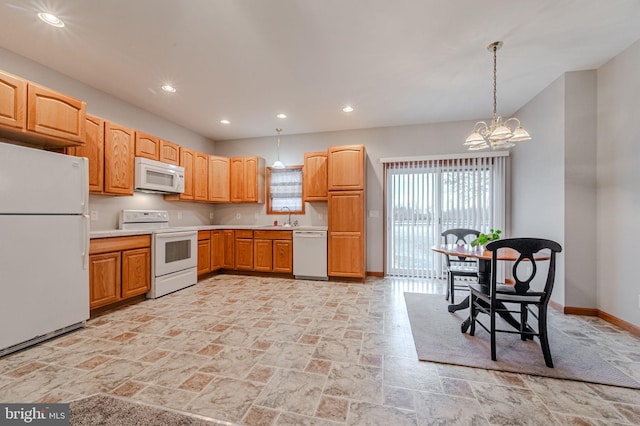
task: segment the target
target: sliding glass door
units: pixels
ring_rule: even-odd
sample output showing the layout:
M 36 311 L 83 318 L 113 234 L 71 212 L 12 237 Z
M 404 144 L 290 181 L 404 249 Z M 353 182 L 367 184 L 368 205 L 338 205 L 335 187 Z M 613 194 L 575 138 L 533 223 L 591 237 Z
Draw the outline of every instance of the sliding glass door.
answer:
M 506 156 L 466 157 L 460 158 L 441 158 L 385 162 L 386 220 L 386 274 L 392 276 L 440 278 L 443 270 L 442 256 L 432 252 L 431 247 L 441 243 L 440 233 L 444 230 L 454 228 L 470 228 L 486 232 L 491 228 L 504 229 Z

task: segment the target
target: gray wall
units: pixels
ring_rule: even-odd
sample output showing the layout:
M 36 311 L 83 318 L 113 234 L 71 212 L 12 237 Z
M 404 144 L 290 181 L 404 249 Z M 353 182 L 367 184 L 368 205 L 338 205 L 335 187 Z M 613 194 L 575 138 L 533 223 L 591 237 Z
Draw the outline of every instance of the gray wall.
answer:
M 86 101 L 88 113 L 107 119 L 205 153 L 214 154 L 214 142 L 182 127 L 71 78 L 33 61 L 0 48 L 0 69 L 80 99 Z M 175 202 L 165 202 L 161 195 L 136 193 L 134 196 L 90 196 L 89 209 L 98 213 L 98 221 L 91 221 L 91 230 L 105 230 L 117 228 L 118 214 L 121 209 L 129 208 L 169 210 L 171 226 L 210 224 L 209 213 L 213 211 L 213 206 L 206 204 Z
M 638 275 L 638 256 L 635 251 L 640 233 L 640 148 L 638 128 L 640 113 L 640 40 L 598 70 L 597 169 L 597 216 L 598 230 L 596 250 L 597 256 L 598 308 L 640 327 L 640 279 Z
M 515 114 L 532 136 L 532 140 L 521 143 L 512 150 L 511 237 L 540 237 L 555 240 L 564 247 L 565 243 L 564 232 L 564 136 L 565 76 L 562 76 L 535 97 Z M 552 300 L 562 305 L 565 304 L 564 272 L 565 256 L 559 256 L 557 264 L 556 279 Z
M 446 154 L 467 152 L 462 144 L 476 121 L 454 122 L 319 133 L 294 135 L 287 135 L 285 125 L 280 147 L 280 159 L 287 165 L 303 164 L 304 152 L 325 151 L 330 146 L 365 144 L 367 153 L 367 212 L 378 212 L 378 217 L 367 217 L 367 271 L 383 272 L 383 168 L 379 158 L 390 157 Z M 272 137 L 216 142 L 216 154 L 226 156 L 258 155 L 265 158 L 268 166 L 276 160 L 276 138 L 274 129 Z M 216 206 L 215 223 L 272 223 L 274 219 L 280 220 L 280 216 L 266 216 L 264 206 L 221 206 Z M 311 203 L 306 205 L 308 212 L 304 217 L 294 216 L 303 224 L 326 224 L 326 203 Z M 241 219 L 234 219 L 237 212 L 241 213 Z
M 565 261 L 565 306 L 593 308 L 597 306 L 597 258 L 595 250 L 597 237 L 596 202 L 597 185 L 596 180 L 597 97 L 597 74 L 595 70 L 574 72 L 565 74 L 565 144 L 564 148 L 565 158 L 564 188 L 565 194 L 565 235 L 563 256 Z

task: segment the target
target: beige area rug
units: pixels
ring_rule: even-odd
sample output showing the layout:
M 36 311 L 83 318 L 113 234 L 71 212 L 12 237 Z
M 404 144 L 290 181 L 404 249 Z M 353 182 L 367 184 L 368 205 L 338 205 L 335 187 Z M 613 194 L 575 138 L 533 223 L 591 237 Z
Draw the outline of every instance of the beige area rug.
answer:
M 207 418 L 178 411 L 154 406 L 125 398 L 102 394 L 97 394 L 89 397 L 69 402 L 70 426 L 129 426 L 138 425 L 142 426 L 159 425 L 201 426 L 222 425 L 232 425 L 232 423 L 213 420 Z
M 435 295 L 415 293 L 404 293 L 407 309 L 417 353 L 420 360 L 557 378 L 640 389 L 640 383 L 594 353 L 578 343 L 571 337 L 550 326 L 548 331 L 554 368 L 546 367 L 538 339 L 523 342 L 517 334 L 497 333 L 497 361 L 492 361 L 490 354 L 490 335 L 478 325 L 474 337 L 460 331 L 460 325 L 468 315 L 468 308 L 451 314 L 447 310 L 447 303 L 441 295 Z M 499 319 L 499 328 L 508 328 L 508 325 Z M 485 314 L 485 324 L 489 319 Z

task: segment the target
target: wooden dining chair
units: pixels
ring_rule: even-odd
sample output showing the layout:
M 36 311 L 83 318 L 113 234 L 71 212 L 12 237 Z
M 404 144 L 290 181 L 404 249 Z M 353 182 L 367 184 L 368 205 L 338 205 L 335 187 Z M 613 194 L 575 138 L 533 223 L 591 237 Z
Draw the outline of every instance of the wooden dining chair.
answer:
M 522 341 L 538 335 L 547 368 L 553 368 L 553 364 L 549 344 L 547 330 L 547 308 L 554 285 L 556 262 L 556 254 L 562 251 L 561 246 L 556 242 L 550 240 L 535 238 L 513 238 L 494 241 L 486 245 L 486 249 L 492 251 L 490 286 L 475 284 L 470 284 L 470 316 L 471 320 L 470 335 L 474 336 L 476 323 L 480 324 L 490 334 L 491 342 L 491 359 L 496 361 L 496 336 L 497 332 L 520 334 Z M 502 248 L 511 248 L 517 252 L 517 260 L 513 263 L 512 272 L 515 284 L 511 285 L 499 284 L 495 272 L 498 266 L 498 250 Z M 539 291 L 531 289 L 530 285 L 538 270 L 537 263 L 534 259 L 534 254 L 542 250 L 549 250 L 549 262 L 545 284 L 543 289 Z M 520 315 L 520 328 L 506 330 L 496 328 L 496 315 L 503 313 L 515 313 Z M 479 321 L 477 317 L 481 312 L 489 315 L 490 321 L 489 327 Z M 537 333 L 528 322 L 530 312 L 537 320 Z M 507 309 L 504 303 L 513 304 L 518 304 L 520 309 L 516 311 Z M 537 313 L 531 310 L 531 306 L 537 306 Z M 521 276 L 524 271 L 526 277 Z
M 446 254 L 447 287 L 446 300 L 450 300 L 450 304 L 455 304 L 455 290 L 468 290 L 467 284 L 455 285 L 455 277 L 477 278 L 478 268 L 476 259 L 468 259 L 464 257 L 450 256 Z M 468 244 L 479 236 L 480 231 L 462 228 L 448 229 L 441 233 L 444 244 Z

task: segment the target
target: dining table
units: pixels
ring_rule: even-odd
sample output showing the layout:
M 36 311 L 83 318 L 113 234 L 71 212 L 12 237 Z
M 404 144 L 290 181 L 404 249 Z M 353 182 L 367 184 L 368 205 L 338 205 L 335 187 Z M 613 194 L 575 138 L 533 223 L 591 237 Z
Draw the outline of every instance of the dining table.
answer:
M 493 252 L 480 245 L 473 246 L 469 244 L 457 244 L 444 244 L 433 246 L 432 251 L 446 255 L 463 259 L 468 258 L 473 258 L 478 260 L 478 283 L 486 287 L 488 293 L 491 281 L 491 262 Z M 498 249 L 497 260 L 508 261 L 516 261 L 519 257 L 519 252 L 507 247 Z M 449 312 L 454 312 L 459 310 L 468 308 L 470 303 L 470 297 L 469 295 L 458 304 L 451 304 L 447 307 Z M 508 312 L 499 312 L 499 315 L 508 323 L 516 329 L 520 329 L 520 323 Z M 548 260 L 550 257 L 548 253 L 536 253 L 533 260 Z M 464 334 L 471 324 L 471 319 L 469 316 L 461 325 L 461 330 Z

